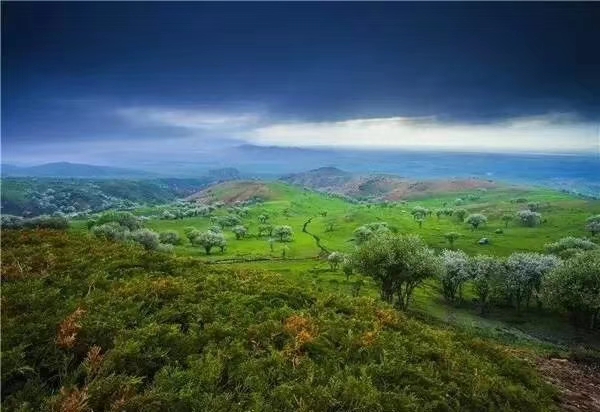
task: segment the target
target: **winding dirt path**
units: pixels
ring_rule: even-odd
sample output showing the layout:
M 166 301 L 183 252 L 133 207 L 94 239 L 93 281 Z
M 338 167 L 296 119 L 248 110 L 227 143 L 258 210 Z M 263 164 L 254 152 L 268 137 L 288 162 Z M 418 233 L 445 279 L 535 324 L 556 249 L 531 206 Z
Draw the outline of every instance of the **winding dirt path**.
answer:
M 307 226 L 312 222 L 313 217 L 310 217 L 303 225 L 302 232 L 306 233 L 314 239 L 317 245 L 321 251 L 320 255 L 328 255 L 331 253 L 330 252 L 326 247 L 322 245 L 320 239 L 317 235 L 313 234 L 307 230 Z

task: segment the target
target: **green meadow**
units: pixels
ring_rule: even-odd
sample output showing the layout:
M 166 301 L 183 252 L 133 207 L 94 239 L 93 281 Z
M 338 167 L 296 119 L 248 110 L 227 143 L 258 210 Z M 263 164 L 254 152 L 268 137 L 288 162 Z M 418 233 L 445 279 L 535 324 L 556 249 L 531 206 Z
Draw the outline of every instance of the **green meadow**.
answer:
M 192 257 L 200 261 L 237 270 L 260 270 L 279 274 L 301 285 L 314 287 L 322 291 L 349 295 L 357 291 L 362 296 L 378 297 L 377 287 L 371 279 L 354 275 L 347 280 L 341 270 L 332 271 L 312 236 L 302 231 L 303 225 L 312 218 L 306 230 L 319 237 L 323 246 L 329 251 L 351 252 L 355 247 L 353 231 L 359 226 L 374 222 L 385 222 L 398 233 L 417 234 L 438 252 L 451 247 L 444 235 L 449 232 L 460 233 L 452 249 L 460 249 L 471 255 L 481 254 L 507 256 L 514 252 L 544 252 L 544 245 L 567 236 L 589 237 L 585 230 L 585 218 L 600 213 L 600 201 L 583 199 L 549 189 L 501 186 L 494 189 L 449 193 L 401 202 L 373 203 L 353 203 L 335 196 L 277 182 L 266 184 L 266 201 L 249 207 L 248 215 L 241 218 L 249 234 L 239 241 L 229 228 L 222 229 L 227 241 L 227 248 L 222 254 L 217 248 L 208 256 L 201 247 L 191 245 L 185 237 L 184 229 L 191 226 L 203 232 L 213 225 L 208 217 L 194 217 L 172 220 L 159 219 L 160 214 L 172 206 L 168 205 L 138 209 L 135 214 L 152 217 L 144 226 L 158 232 L 173 230 L 178 232 L 183 242 L 174 249 L 174 256 Z M 594 343 L 598 336 L 574 329 L 564 316 L 533 308 L 525 313 L 515 314 L 513 309 L 497 307 L 484 317 L 480 316 L 467 285 L 465 302 L 458 306 L 448 304 L 443 300 L 437 280 L 430 280 L 416 290 L 412 310 L 417 315 L 445 323 L 451 323 L 487 336 L 542 349 L 560 349 L 576 343 Z M 269 242 L 269 236 L 258 236 L 258 215 L 267 214 L 271 225 L 289 225 L 294 231 L 293 239 L 288 242 Z M 488 217 L 488 224 L 475 230 L 454 216 L 436 216 L 435 210 L 443 207 L 466 210 L 468 214 L 481 213 Z M 526 208 L 529 202 L 537 202 L 544 222 L 536 227 L 524 227 L 516 219 L 516 212 Z M 240 190 L 242 186 L 215 186 L 212 192 L 214 202 L 235 195 L 231 190 Z M 410 211 L 417 206 L 425 207 L 434 212 L 424 220 L 420 228 Z M 229 204 L 215 210 L 210 216 L 224 216 L 231 213 Z M 75 222 L 76 231 L 85 231 L 84 222 Z M 501 218 L 505 215 L 515 216 L 507 225 Z M 489 245 L 477 244 L 481 238 L 489 238 Z

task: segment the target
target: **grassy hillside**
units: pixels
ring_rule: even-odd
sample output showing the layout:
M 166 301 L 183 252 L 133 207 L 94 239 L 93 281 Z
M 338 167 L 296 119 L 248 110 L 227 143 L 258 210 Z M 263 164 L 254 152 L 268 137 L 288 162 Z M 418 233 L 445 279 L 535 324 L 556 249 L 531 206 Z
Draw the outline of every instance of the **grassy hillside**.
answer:
M 400 233 L 417 233 L 439 252 L 450 247 L 443 234 L 453 231 L 462 234 L 453 247 L 474 255 L 479 253 L 506 257 L 516 251 L 532 251 L 543 252 L 545 244 L 567 236 L 586 236 L 585 221 L 588 216 L 600 213 L 600 202 L 584 200 L 546 189 L 524 189 L 500 188 L 449 194 L 396 204 L 364 204 L 352 203 L 340 198 L 277 182 L 269 183 L 252 182 L 252 187 L 258 187 L 270 197 L 264 203 L 251 206 L 240 222 L 249 229 L 249 236 L 238 240 L 228 227 L 223 230 L 228 243 L 223 253 L 217 250 L 207 256 L 203 248 L 191 245 L 185 237 L 185 229 L 190 226 L 204 231 L 213 225 L 210 216 L 167 220 L 160 219 L 161 212 L 171 206 L 140 209 L 138 214 L 151 217 L 144 225 L 159 232 L 173 230 L 179 233 L 184 241 L 174 249 L 175 256 L 187 256 L 241 270 L 250 269 L 280 274 L 304 287 L 314 287 L 324 292 L 352 295 L 360 283 L 360 295 L 376 298 L 378 294 L 377 287 L 371 279 L 353 276 L 348 281 L 340 270 L 332 270 L 326 260 L 319 256 L 320 250 L 311 234 L 318 236 L 327 250 L 350 252 L 355 248 L 353 231 L 359 226 L 373 222 L 386 222 Z M 432 280 L 417 289 L 413 310 L 423 316 L 477 330 L 481 334 L 505 341 L 562 349 L 582 343 L 590 344 L 600 338 L 572 327 L 564 315 L 535 309 L 516 315 L 511 308 L 496 307 L 485 317 L 481 316 L 469 288 L 465 289 L 466 301 L 460 306 L 448 305 L 441 296 L 439 282 Z M 465 199 L 461 207 L 470 212 L 482 212 L 490 219 L 485 227 L 474 231 L 454 217 L 428 216 L 420 229 L 410 212 L 414 206 L 422 206 L 434 209 L 453 204 L 457 198 Z M 541 213 L 546 222 L 536 228 L 524 227 L 512 220 L 506 229 L 501 217 L 505 212 L 514 215 L 516 211 L 525 208 L 526 203 L 514 203 L 517 198 L 539 203 Z M 269 236 L 258 236 L 259 215 L 269 214 L 269 223 L 276 225 L 290 225 L 295 234 L 291 242 L 269 242 Z M 240 195 L 249 193 L 243 183 L 233 182 L 212 187 L 208 199 L 213 202 L 240 199 Z M 210 213 L 213 218 L 233 213 L 230 205 L 226 205 Z M 87 232 L 84 221 L 74 224 L 76 231 Z M 485 236 L 492 242 L 488 245 L 479 245 L 478 240 Z M 306 226 L 311 235 L 302 232 L 303 225 L 311 218 L 311 222 Z M 503 234 L 494 233 L 499 228 L 503 228 Z M 333 221 L 333 231 L 329 226 Z
M 3 178 L 1 183 L 2 213 L 23 216 L 32 216 L 59 212 L 69 214 L 81 212 L 94 212 L 114 208 L 130 208 L 146 204 L 153 205 L 167 203 L 191 194 L 218 180 L 216 176 L 207 176 L 195 179 L 169 179 L 171 178 L 140 180 L 112 179 L 45 178 Z
M 75 233 L 5 231 L 3 240 L 2 381 L 2 408 L 8 411 L 60 410 L 64 411 L 113 410 L 138 411 L 334 411 L 424 411 L 461 410 L 546 411 L 554 409 L 553 391 L 538 377 L 530 364 L 517 358 L 515 351 L 463 333 L 413 319 L 368 296 L 357 298 L 320 291 L 262 271 L 202 264 L 195 260 L 176 258 L 120 243 L 108 243 Z

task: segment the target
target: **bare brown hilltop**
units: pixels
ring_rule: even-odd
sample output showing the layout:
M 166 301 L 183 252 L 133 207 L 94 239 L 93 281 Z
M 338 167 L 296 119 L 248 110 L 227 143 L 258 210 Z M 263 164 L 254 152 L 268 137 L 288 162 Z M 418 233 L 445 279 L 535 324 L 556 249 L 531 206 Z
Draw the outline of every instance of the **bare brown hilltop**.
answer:
M 414 180 L 392 175 L 357 175 L 332 167 L 325 167 L 305 172 L 283 176 L 280 180 L 287 183 L 326 192 L 335 193 L 357 198 L 375 198 L 383 200 L 398 200 L 418 198 L 441 193 L 460 192 L 481 188 L 493 188 L 499 186 L 494 182 L 490 180 L 473 178 L 433 180 Z

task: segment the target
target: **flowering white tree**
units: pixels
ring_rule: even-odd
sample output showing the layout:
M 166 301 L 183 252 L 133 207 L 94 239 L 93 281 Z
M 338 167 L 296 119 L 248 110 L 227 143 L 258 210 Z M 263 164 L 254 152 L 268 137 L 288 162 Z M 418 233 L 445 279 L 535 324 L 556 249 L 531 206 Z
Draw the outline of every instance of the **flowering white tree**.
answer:
M 568 258 L 573 256 L 578 253 L 588 250 L 591 250 L 599 248 L 597 244 L 587 239 L 583 238 L 578 238 L 571 236 L 560 239 L 559 241 L 551 243 L 545 245 L 545 249 L 550 253 L 554 254 L 563 258 Z
M 469 272 L 473 285 L 473 289 L 478 298 L 480 306 L 481 313 L 485 313 L 490 299 L 497 291 L 500 287 L 506 275 L 506 269 L 504 263 L 501 259 L 492 256 L 482 255 L 473 256 L 469 261 Z
M 518 219 L 522 225 L 530 227 L 538 226 L 542 222 L 542 217 L 540 213 L 529 210 L 520 210 L 517 214 Z
M 200 246 L 204 248 L 207 255 L 209 255 L 213 247 L 217 247 L 221 249 L 221 252 L 223 252 L 227 244 L 224 235 L 221 233 L 217 233 L 210 231 L 200 232 L 197 236 L 192 239 L 192 244 Z
M 528 307 L 532 296 L 535 296 L 539 304 L 542 281 L 545 275 L 561 264 L 561 259 L 552 255 L 545 255 L 537 253 L 513 253 L 507 260 L 506 264 L 507 268 L 507 275 L 505 279 L 505 287 L 508 297 L 515 305 L 517 312 L 521 310 L 523 303 Z
M 360 245 L 375 236 L 383 235 L 391 233 L 391 231 L 388 226 L 386 222 L 374 222 L 358 227 L 354 232 L 354 240 L 357 245 Z
M 428 209 L 421 206 L 415 206 L 411 211 L 411 215 L 412 215 L 414 220 L 423 219 L 428 215 L 429 211 Z
M 599 233 L 600 233 L 600 215 L 594 215 L 596 216 L 592 216 L 587 219 L 586 230 L 590 232 L 592 236 L 594 236 Z
M 337 270 L 338 266 L 344 262 L 345 256 L 343 253 L 339 252 L 332 252 L 328 257 L 328 261 L 332 270 Z
M 288 242 L 292 240 L 293 235 L 293 231 L 291 227 L 287 225 L 282 225 L 274 227 L 273 232 L 273 236 L 277 237 L 282 242 Z
M 449 301 L 453 302 L 462 299 L 462 286 L 470 278 L 468 263 L 470 258 L 462 251 L 444 250 L 441 255 L 444 268 L 441 276 L 442 290 L 444 297 Z

